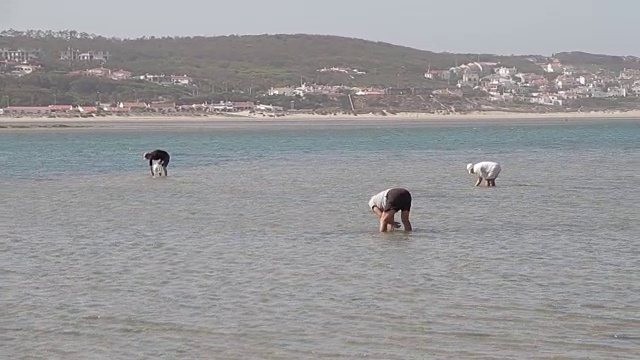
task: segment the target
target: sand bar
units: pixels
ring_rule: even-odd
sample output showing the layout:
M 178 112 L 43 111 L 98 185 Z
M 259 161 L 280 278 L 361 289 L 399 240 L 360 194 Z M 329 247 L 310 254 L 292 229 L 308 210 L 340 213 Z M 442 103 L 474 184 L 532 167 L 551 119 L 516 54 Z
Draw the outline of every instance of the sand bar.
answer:
M 173 130 L 237 128 L 255 128 L 302 126 L 361 126 L 365 125 L 384 126 L 412 125 L 417 126 L 428 124 L 438 125 L 491 124 L 547 124 L 573 122 L 599 122 L 616 119 L 630 121 L 640 121 L 640 110 L 623 112 L 584 112 L 540 113 L 492 112 L 476 112 L 465 114 L 444 115 L 427 113 L 402 113 L 382 115 L 376 114 L 361 114 L 357 116 L 340 114 L 334 115 L 299 114 L 275 117 L 244 113 L 237 113 L 229 115 L 194 116 L 167 115 L 137 116 L 103 116 L 91 118 L 69 117 L 54 118 L 46 117 L 0 117 L 0 131 L 33 130 L 41 129 L 54 130 L 93 130 L 100 129 L 123 130 Z

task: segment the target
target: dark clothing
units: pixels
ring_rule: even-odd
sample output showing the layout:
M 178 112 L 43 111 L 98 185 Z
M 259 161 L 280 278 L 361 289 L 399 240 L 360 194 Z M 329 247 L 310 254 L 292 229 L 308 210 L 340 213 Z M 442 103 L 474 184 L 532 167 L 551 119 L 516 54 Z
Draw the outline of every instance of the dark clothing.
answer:
M 382 211 L 387 211 L 391 210 L 398 211 L 410 211 L 412 199 L 410 192 L 408 190 L 401 188 L 392 188 L 387 193 L 386 208 Z
M 148 153 L 146 157 L 149 161 L 149 164 L 150 168 L 153 164 L 154 159 L 155 160 L 159 161 L 161 165 L 165 168 L 166 168 L 170 160 L 170 156 L 166 151 L 160 150 L 155 150 L 153 151 Z

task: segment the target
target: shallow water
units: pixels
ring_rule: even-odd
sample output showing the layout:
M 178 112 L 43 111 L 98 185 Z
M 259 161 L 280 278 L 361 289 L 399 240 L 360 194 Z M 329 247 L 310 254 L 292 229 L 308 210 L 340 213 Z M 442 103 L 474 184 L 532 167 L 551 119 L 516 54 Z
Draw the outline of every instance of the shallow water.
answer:
M 379 359 L 469 358 L 503 359 L 544 358 L 634 359 L 640 357 L 640 194 L 638 187 L 640 160 L 640 121 L 604 121 L 600 123 L 411 125 L 366 123 L 347 127 L 298 125 L 270 129 L 266 124 L 247 129 L 207 129 L 188 131 L 55 130 L 0 133 L 0 217 L 0 354 L 2 358 L 92 359 L 173 358 L 241 359 L 260 358 L 276 359 L 358 358 Z M 370 195 L 392 186 L 404 186 L 413 193 L 412 220 L 416 232 L 378 234 L 376 217 L 366 208 Z M 498 160 L 504 168 L 495 188 L 474 188 L 474 178 L 465 171 L 466 162 Z M 172 152 L 168 179 L 151 179 L 141 153 L 159 147 Z

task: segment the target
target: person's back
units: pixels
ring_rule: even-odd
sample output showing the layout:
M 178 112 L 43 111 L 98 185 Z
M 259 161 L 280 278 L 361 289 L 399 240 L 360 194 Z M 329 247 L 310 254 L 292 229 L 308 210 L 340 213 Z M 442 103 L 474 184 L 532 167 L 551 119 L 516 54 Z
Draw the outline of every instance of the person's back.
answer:
M 383 210 L 386 206 L 386 199 L 387 193 L 392 189 L 387 189 L 383 191 L 382 191 L 371 197 L 368 204 L 369 208 L 373 208 L 375 206 Z
M 146 158 L 152 161 L 155 160 L 168 161 L 170 158 L 170 156 L 166 151 L 158 149 L 147 153 L 145 153 L 145 158 Z
M 484 161 L 478 163 L 474 165 L 474 173 L 482 177 L 487 180 L 492 180 L 496 178 L 500 171 L 500 166 L 498 163 L 489 161 Z

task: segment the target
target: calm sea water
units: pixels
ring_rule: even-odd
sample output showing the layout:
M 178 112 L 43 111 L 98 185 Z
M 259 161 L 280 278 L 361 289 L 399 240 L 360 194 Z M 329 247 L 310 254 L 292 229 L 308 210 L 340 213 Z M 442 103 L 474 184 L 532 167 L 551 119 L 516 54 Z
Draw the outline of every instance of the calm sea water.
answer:
M 0 132 L 0 358 L 7 359 L 461 359 L 638 359 L 640 348 L 640 121 L 608 121 L 597 122 L 437 125 L 363 123 L 359 125 L 286 126 L 143 131 L 94 130 Z M 413 193 L 412 221 L 416 232 L 378 234 L 376 217 L 367 209 L 368 197 L 390 186 L 404 186 Z M 464 167 L 468 161 L 498 160 L 504 168 L 495 188 L 475 188 Z M 172 153 L 168 179 L 151 179 L 142 152 L 162 147 Z

